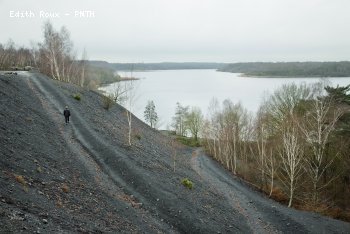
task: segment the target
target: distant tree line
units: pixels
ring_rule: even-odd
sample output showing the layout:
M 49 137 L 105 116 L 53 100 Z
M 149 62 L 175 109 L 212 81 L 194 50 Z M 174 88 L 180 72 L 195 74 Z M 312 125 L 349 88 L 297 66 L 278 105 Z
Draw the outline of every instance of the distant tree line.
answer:
M 54 29 L 51 23 L 48 21 L 44 23 L 43 30 L 43 41 L 39 43 L 31 43 L 31 48 L 21 47 L 16 46 L 14 42 L 11 39 L 4 45 L 0 43 L 0 70 L 21 70 L 34 68 L 53 79 L 76 84 L 80 86 L 95 88 L 101 85 L 118 81 L 120 77 L 114 74 L 114 71 L 110 69 L 104 69 L 89 66 L 87 59 L 87 54 L 85 50 L 83 52 L 80 59 L 77 59 L 72 42 L 70 38 L 70 32 L 63 26 L 59 31 Z
M 252 63 L 239 63 L 229 64 L 223 67 L 218 69 L 219 71 L 237 73 L 243 73 L 248 76 L 256 76 L 279 77 L 350 77 L 350 62 L 345 61 L 343 62 L 289 62 L 267 63 L 260 62 Z
M 15 43 L 11 40 L 10 40 L 5 44 L 4 45 L 0 43 L 0 69 L 4 70 L 13 68 L 17 66 L 23 68 L 26 66 L 32 66 L 36 63 L 35 62 L 33 58 L 33 51 L 30 49 L 23 47 L 16 47 Z
M 350 220 L 350 86 L 340 87 L 329 87 L 323 82 L 308 85 L 304 84 L 298 85 L 294 84 L 284 85 L 263 101 L 258 112 L 254 117 L 241 104 L 226 100 L 221 104 L 214 98 L 210 103 L 207 118 L 200 117 L 200 110 L 193 112 L 200 118 L 193 118 L 189 108 L 177 105 L 173 126 L 177 133 L 200 138 L 208 153 L 229 170 L 254 184 L 270 196 L 288 205 L 303 209 L 316 211 L 339 219 Z M 190 122 L 195 123 L 199 128 L 199 135 L 194 131 L 190 131 Z

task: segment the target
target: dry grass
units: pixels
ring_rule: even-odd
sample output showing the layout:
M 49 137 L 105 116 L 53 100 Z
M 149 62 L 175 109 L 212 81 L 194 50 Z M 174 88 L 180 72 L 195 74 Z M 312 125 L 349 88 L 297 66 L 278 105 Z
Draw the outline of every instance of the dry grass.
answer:
M 308 200 L 301 203 L 300 203 L 295 206 L 297 209 L 316 212 L 326 216 L 332 217 L 332 218 L 350 222 L 350 210 L 348 209 L 342 209 L 338 207 L 331 206 L 329 203 L 325 202 L 318 202 L 315 204 Z
M 339 208 L 329 208 L 322 214 L 329 216 L 333 218 L 338 219 L 345 221 L 350 222 L 350 210 L 343 210 Z
M 27 184 L 27 183 L 25 179 L 22 175 L 15 175 L 15 179 L 16 181 L 24 186 L 28 185 Z
M 33 118 L 31 117 L 27 117 L 24 119 L 28 122 L 33 122 Z
M 272 190 L 272 193 L 271 198 L 272 198 L 277 201 L 284 204 L 288 203 L 289 199 L 287 195 L 279 188 L 278 187 L 274 187 Z
M 56 206 L 59 208 L 62 208 L 63 207 L 63 203 L 61 199 L 59 197 L 56 202 Z
M 124 194 L 120 195 L 117 195 L 117 197 L 118 199 L 128 203 L 132 205 L 132 207 L 137 208 L 137 209 L 141 208 L 142 204 L 142 203 L 137 202 L 136 198 L 133 196 L 131 196 Z
M 102 105 L 104 109 L 109 110 L 112 106 L 114 103 L 113 96 L 111 95 L 102 95 Z
M 70 190 L 67 184 L 63 184 L 61 187 L 62 191 L 66 193 L 68 193 Z
M 15 180 L 22 185 L 23 190 L 26 192 L 28 192 L 28 189 L 27 182 L 24 177 L 25 176 L 19 175 L 15 175 Z

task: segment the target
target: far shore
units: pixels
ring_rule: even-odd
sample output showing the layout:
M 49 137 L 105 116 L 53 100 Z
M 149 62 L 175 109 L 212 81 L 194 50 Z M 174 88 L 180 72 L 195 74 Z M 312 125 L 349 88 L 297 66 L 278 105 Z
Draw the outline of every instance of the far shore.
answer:
M 271 79 L 278 78 L 297 78 L 295 79 L 300 78 L 319 78 L 321 79 L 326 78 L 324 79 L 331 78 L 349 78 L 350 76 L 348 77 L 344 76 L 340 77 L 324 76 L 271 76 L 273 75 L 269 76 L 266 76 L 252 75 L 242 73 L 242 74 L 239 75 L 239 77 L 254 78 L 273 78 Z
M 140 80 L 140 78 L 132 77 L 120 77 L 118 81 L 116 82 L 123 81 L 127 81 Z

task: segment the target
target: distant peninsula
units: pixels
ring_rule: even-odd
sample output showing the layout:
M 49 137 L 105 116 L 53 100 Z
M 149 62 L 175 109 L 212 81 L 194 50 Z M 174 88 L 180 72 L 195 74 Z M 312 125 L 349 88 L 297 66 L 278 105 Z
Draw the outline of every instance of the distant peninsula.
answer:
M 173 62 L 151 63 L 111 63 L 104 61 L 90 60 L 89 65 L 96 67 L 115 70 L 118 71 L 137 71 L 160 70 L 174 70 L 197 69 L 218 69 L 228 64 L 220 63 L 198 62 Z
M 218 71 L 236 73 L 243 73 L 243 76 L 256 77 L 350 77 L 350 62 L 346 61 L 340 62 L 275 62 L 277 63 L 269 62 L 263 62 L 241 63 L 236 63 L 228 64 L 218 69 Z

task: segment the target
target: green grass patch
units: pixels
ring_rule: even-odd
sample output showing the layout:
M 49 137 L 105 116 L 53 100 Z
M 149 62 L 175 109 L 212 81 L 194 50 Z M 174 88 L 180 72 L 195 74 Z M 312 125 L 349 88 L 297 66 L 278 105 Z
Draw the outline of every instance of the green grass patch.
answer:
M 193 188 L 193 182 L 187 178 L 185 178 L 181 180 L 181 182 L 186 188 L 191 189 Z
M 200 147 L 201 145 L 199 141 L 194 139 L 195 138 L 190 138 L 182 136 L 177 136 L 176 139 L 181 143 L 188 146 L 193 147 Z
M 81 100 L 81 98 L 80 94 L 75 94 L 74 93 L 73 98 L 79 101 Z

